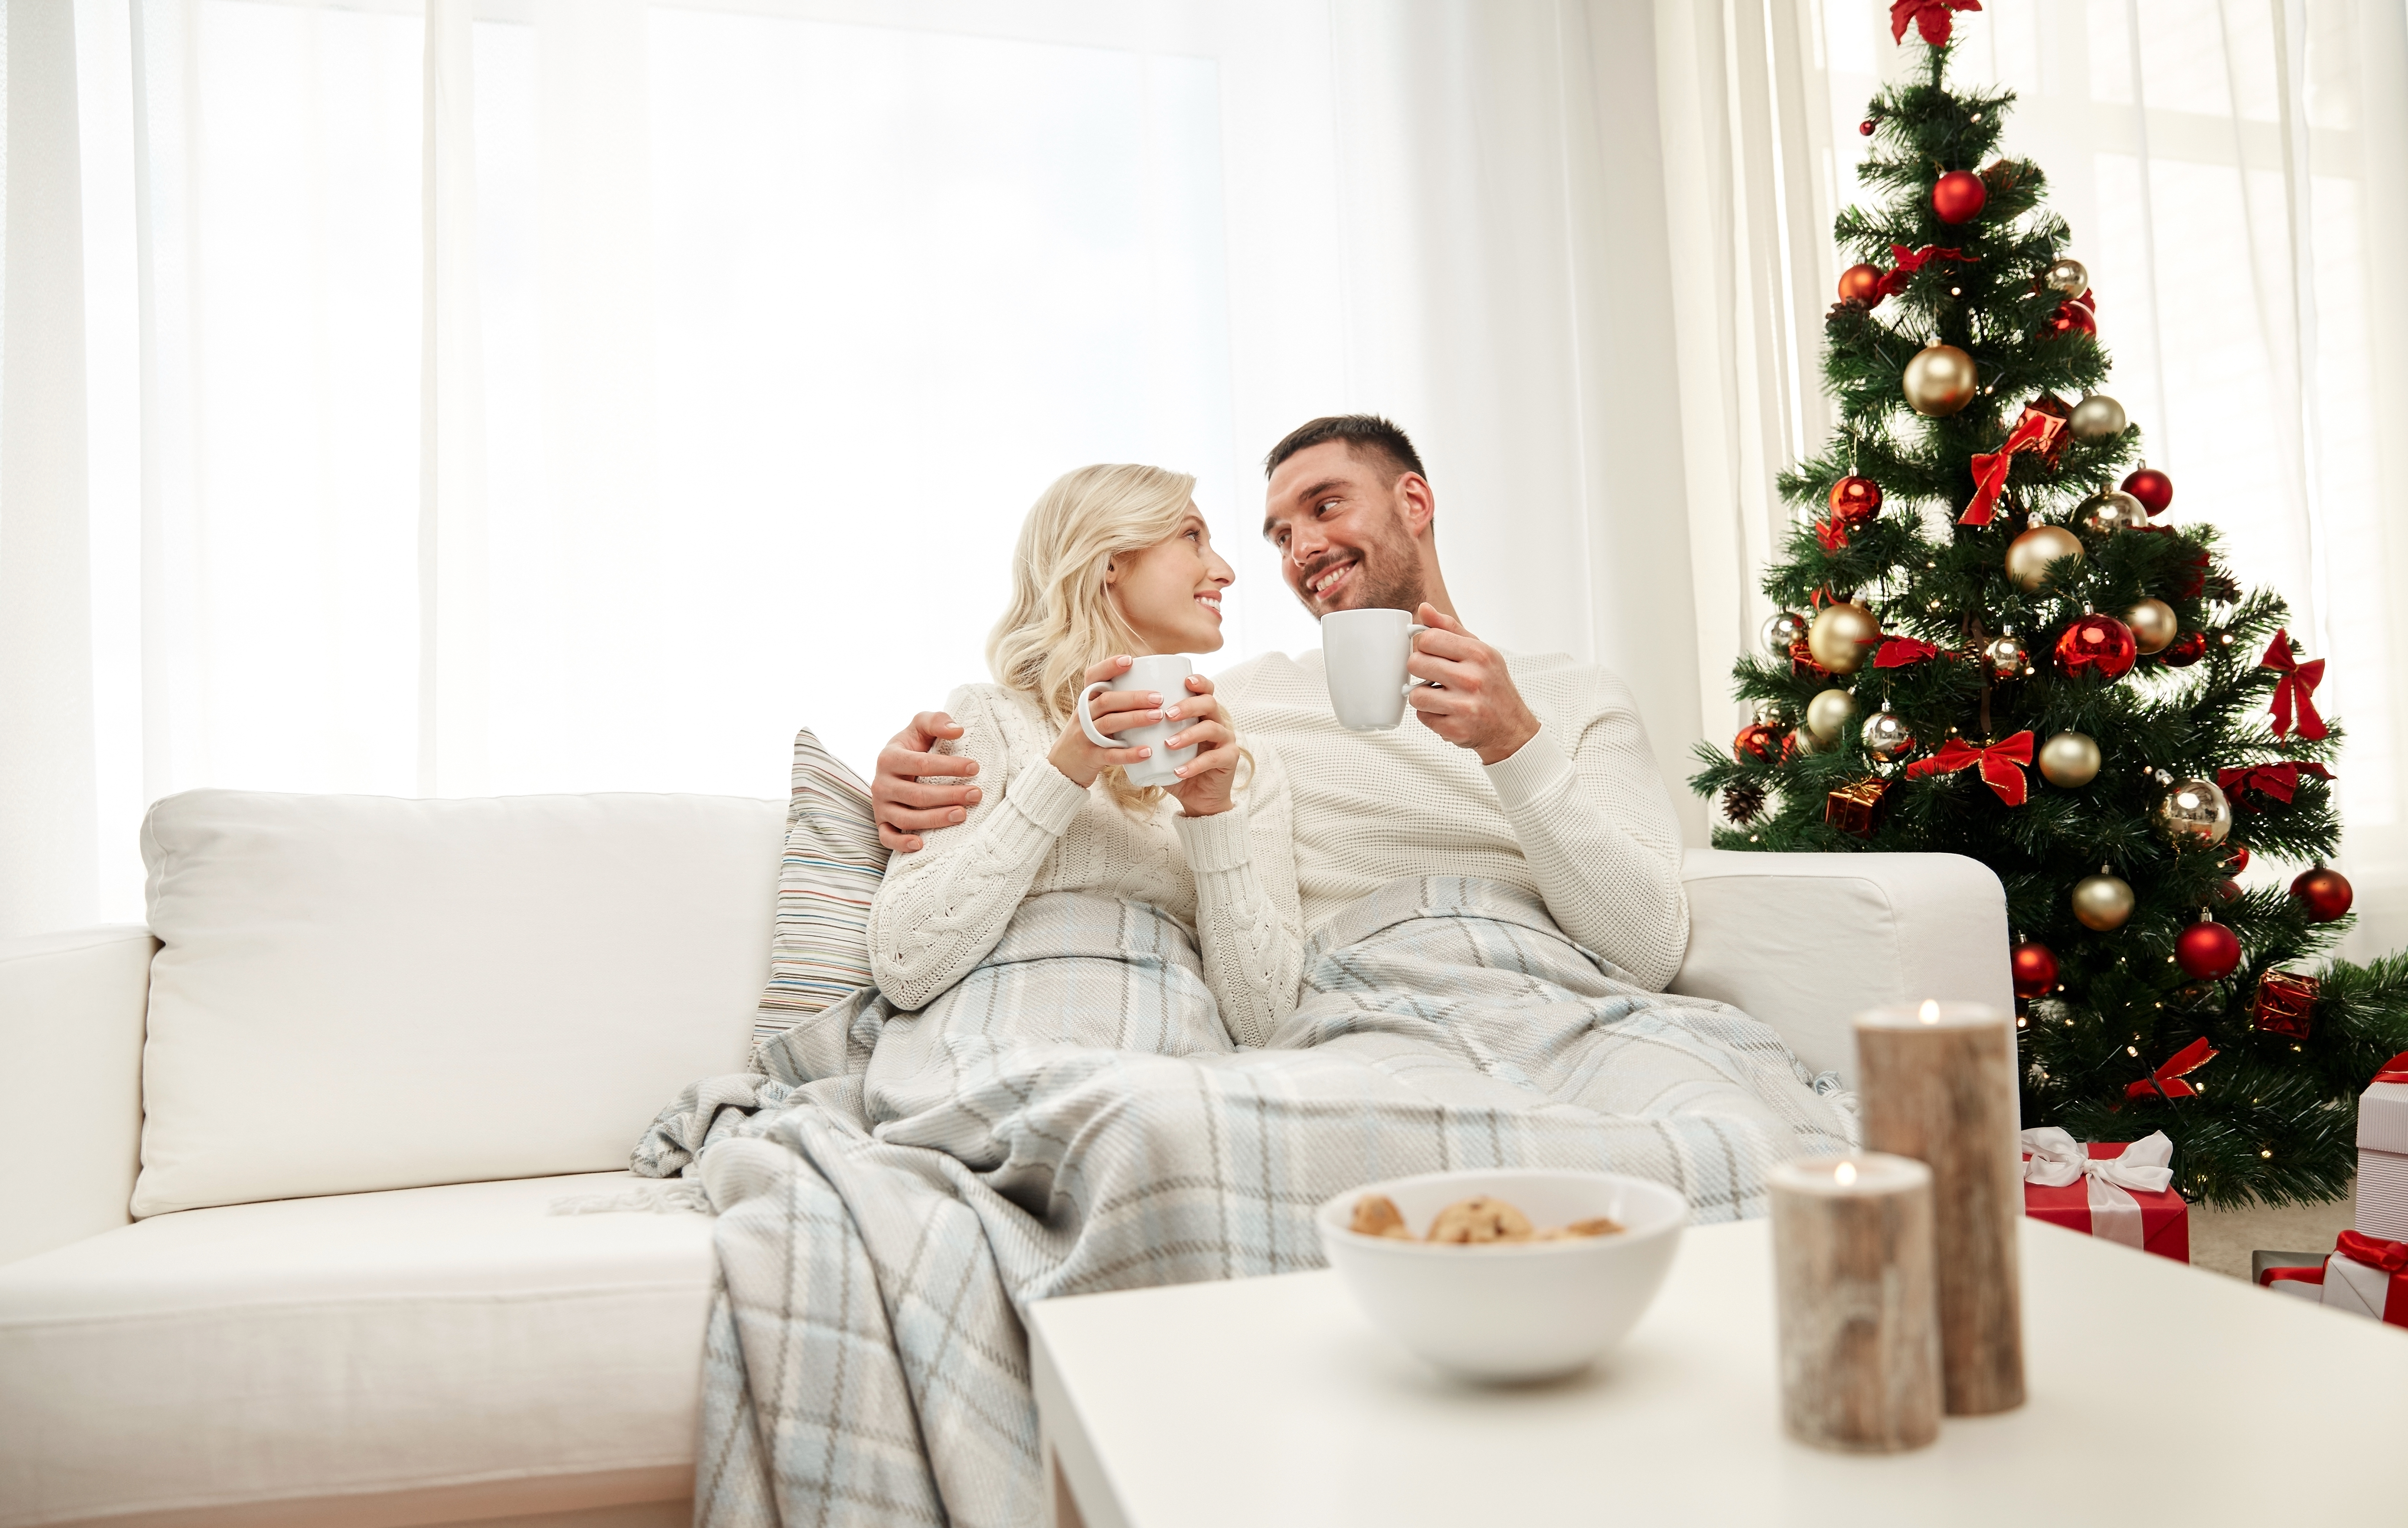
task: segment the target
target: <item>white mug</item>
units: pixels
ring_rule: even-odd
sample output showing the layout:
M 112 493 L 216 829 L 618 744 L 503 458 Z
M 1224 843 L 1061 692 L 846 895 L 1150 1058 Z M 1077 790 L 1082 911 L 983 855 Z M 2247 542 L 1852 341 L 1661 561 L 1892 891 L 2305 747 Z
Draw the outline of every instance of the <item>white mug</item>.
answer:
M 1429 628 L 1412 621 L 1409 612 L 1386 608 L 1364 608 L 1334 612 L 1320 619 L 1326 682 L 1333 709 L 1341 726 L 1357 732 L 1394 729 L 1402 721 L 1406 696 L 1417 682 L 1406 674 L 1413 638 Z
M 1183 717 L 1124 731 L 1116 736 L 1100 732 L 1095 724 L 1091 707 L 1093 697 L 1111 691 L 1159 692 L 1166 707 L 1182 703 L 1189 695 L 1184 682 L 1194 670 L 1188 658 L 1178 655 L 1154 655 L 1136 658 L 1130 669 L 1117 678 L 1090 684 L 1082 691 L 1075 705 L 1076 718 L 1088 738 L 1099 747 L 1112 749 L 1150 746 L 1154 750 L 1151 756 L 1122 767 L 1128 781 L 1140 787 L 1170 786 L 1180 783 L 1175 770 L 1196 757 L 1197 744 L 1169 750 L 1161 746 L 1169 735 L 1193 724 L 1194 719 Z

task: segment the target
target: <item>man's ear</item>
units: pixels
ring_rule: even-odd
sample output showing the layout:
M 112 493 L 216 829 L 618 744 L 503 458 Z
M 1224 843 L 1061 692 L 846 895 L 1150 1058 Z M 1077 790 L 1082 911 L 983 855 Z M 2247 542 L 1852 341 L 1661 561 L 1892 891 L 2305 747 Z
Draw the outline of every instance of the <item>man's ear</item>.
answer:
M 1428 531 L 1435 516 L 1435 492 L 1420 474 L 1407 471 L 1399 474 L 1393 490 L 1397 496 L 1409 531 L 1417 539 Z

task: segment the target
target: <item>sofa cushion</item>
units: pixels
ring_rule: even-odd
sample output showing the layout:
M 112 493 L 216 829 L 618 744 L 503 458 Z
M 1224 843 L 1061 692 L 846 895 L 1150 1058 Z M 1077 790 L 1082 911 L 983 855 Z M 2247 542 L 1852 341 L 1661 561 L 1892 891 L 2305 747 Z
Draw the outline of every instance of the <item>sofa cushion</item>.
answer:
M 756 1046 L 773 1041 L 804 1020 L 874 980 L 868 955 L 867 913 L 889 855 L 879 837 L 867 785 L 823 747 L 811 730 L 802 729 L 796 738 L 786 834 L 778 887 L 768 983 L 760 1002 L 752 1034 Z
M 144 823 L 150 928 L 163 946 L 153 960 L 143 1066 L 144 1122 L 135 1215 L 245 1201 L 619 1168 L 659 1107 L 696 1078 L 740 1069 L 766 967 L 782 816 L 777 803 L 738 798 L 630 794 L 441 800 L 197 791 L 159 801 Z
M 655 1195 L 665 1187 L 616 1174 L 474 1184 L 202 1209 L 160 1216 L 0 1267 L 0 1528 L 118 1514 L 183 1513 L 230 1521 L 267 1521 L 261 1505 L 344 1499 L 343 1522 L 426 1521 L 408 1500 L 438 1500 L 452 1518 L 681 1496 L 690 1491 L 703 1335 L 711 1288 L 710 1219 L 693 1213 L 552 1214 L 555 1203 L 615 1192 Z

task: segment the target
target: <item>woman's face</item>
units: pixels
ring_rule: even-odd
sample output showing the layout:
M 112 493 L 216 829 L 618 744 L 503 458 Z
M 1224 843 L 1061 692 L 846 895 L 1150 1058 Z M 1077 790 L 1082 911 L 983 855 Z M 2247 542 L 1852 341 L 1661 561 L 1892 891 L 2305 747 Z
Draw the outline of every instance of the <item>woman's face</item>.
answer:
M 1106 574 L 1108 595 L 1143 644 L 1140 655 L 1211 652 L 1223 646 L 1220 593 L 1234 581 L 1234 570 L 1212 550 L 1206 522 L 1191 505 L 1182 525 L 1170 537 L 1155 546 L 1113 557 Z

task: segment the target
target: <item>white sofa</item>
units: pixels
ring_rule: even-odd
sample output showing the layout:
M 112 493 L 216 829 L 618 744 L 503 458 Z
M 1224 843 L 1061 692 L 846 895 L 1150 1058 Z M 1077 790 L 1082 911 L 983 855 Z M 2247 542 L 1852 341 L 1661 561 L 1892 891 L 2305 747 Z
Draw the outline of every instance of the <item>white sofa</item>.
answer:
M 780 802 L 636 795 L 430 802 L 195 792 L 159 804 L 146 831 L 150 923 L 0 941 L 0 1104 L 17 1169 L 0 1181 L 0 1527 L 92 1521 L 123 1525 L 672 1524 L 689 1518 L 701 1336 L 711 1286 L 709 1219 L 687 1212 L 561 1213 L 581 1202 L 649 1192 L 622 1166 L 654 1108 L 696 1076 L 740 1068 L 765 970 L 784 814 Z M 1862 1006 L 1934 995 L 2009 1003 L 2001 890 L 1985 867 L 1955 856 L 1778 856 L 1692 851 L 1686 872 L 1694 931 L 1676 990 L 1726 998 L 1778 1026 L 1811 1068 L 1851 1069 L 1846 1016 Z

